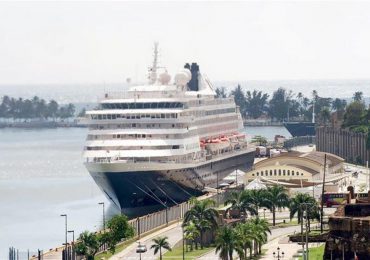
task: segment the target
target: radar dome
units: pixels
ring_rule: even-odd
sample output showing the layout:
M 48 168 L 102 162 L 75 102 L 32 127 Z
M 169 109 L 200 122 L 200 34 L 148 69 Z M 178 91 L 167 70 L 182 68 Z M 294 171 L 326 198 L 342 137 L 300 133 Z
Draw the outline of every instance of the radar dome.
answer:
M 181 86 L 185 86 L 191 79 L 191 73 L 188 69 L 184 69 L 180 71 L 175 75 L 175 81 L 176 85 Z
M 168 85 L 169 81 L 170 83 L 171 77 L 168 73 L 167 71 L 164 72 L 159 75 L 159 82 L 163 85 Z

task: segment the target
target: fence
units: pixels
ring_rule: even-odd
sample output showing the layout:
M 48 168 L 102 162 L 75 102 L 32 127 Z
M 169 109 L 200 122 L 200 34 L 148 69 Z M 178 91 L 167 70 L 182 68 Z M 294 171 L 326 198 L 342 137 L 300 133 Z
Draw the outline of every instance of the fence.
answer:
M 9 260 L 29 260 L 31 256 L 37 256 L 36 260 L 37 259 L 41 260 L 43 259 L 42 254 L 43 256 L 43 252 L 40 250 L 36 251 L 38 252 L 28 250 L 26 251 L 20 251 L 20 250 L 13 247 L 10 247 L 9 250 Z
M 299 137 L 294 137 L 285 141 L 283 146 L 287 149 L 291 149 L 296 146 L 307 145 L 311 144 L 315 144 L 316 142 L 316 137 L 314 136 L 301 136 Z
M 157 228 L 167 225 L 172 222 L 177 221 L 183 218 L 185 214 L 192 206 L 189 202 L 185 202 L 166 209 L 147 215 L 130 220 L 129 224 L 134 228 L 136 236 L 140 237 L 143 234 L 151 231 Z M 204 197 L 207 198 L 212 199 L 216 201 L 216 205 L 218 206 L 224 202 L 226 196 L 226 192 L 221 192 L 223 193 L 216 194 L 209 196 Z

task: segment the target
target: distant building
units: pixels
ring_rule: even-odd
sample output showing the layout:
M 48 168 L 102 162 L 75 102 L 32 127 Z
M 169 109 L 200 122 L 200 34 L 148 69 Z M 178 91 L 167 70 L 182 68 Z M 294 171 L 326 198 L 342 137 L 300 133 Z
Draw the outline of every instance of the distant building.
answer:
M 283 153 L 275 157 L 259 161 L 253 166 L 252 171 L 245 173 L 245 185 L 247 185 L 255 179 L 259 178 L 282 182 L 295 183 L 309 182 L 322 179 L 324 167 L 324 157 L 325 153 L 319 152 L 299 153 L 301 152 L 291 152 L 287 153 Z M 343 172 L 343 165 L 344 159 L 332 154 L 327 154 L 327 173 L 338 173 Z

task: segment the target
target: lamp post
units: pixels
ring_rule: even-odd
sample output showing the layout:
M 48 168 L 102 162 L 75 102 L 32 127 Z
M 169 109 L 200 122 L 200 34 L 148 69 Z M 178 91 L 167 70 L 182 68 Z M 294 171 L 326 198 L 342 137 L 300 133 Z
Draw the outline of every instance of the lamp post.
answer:
M 277 248 L 277 253 L 275 252 L 273 252 L 273 257 L 278 259 L 279 260 L 283 258 L 284 256 L 284 252 L 281 252 L 281 255 L 280 252 L 280 247 Z
M 64 253 L 65 257 L 67 253 L 67 243 L 68 245 L 67 240 L 67 236 L 68 232 L 67 225 L 67 214 L 62 214 L 59 216 L 64 217 L 65 217 L 65 255 Z
M 182 225 L 182 248 L 183 252 L 182 257 L 183 255 L 183 260 L 185 260 L 185 241 L 184 232 L 184 228 Z
M 105 203 L 104 202 L 100 202 L 97 204 L 102 205 L 103 213 L 103 231 L 105 231 Z
M 265 220 L 265 216 L 266 208 L 263 209 L 264 218 Z
M 74 251 L 75 243 L 74 230 L 69 230 L 68 233 L 72 233 L 72 260 L 75 260 L 75 253 Z

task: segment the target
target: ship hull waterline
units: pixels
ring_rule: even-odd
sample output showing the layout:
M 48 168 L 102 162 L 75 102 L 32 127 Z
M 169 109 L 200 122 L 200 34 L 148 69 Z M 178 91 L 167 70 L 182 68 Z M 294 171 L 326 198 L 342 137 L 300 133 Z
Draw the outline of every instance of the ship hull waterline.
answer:
M 237 169 L 244 171 L 250 170 L 253 165 L 255 153 L 253 152 L 240 153 L 236 156 L 202 164 L 195 167 L 167 170 L 169 169 L 157 170 L 131 171 L 95 171 L 89 170 L 90 174 L 96 183 L 110 201 L 118 207 L 123 214 L 127 215 L 130 219 L 152 213 L 181 203 L 188 200 L 192 197 L 204 194 L 205 187 L 216 188 L 222 181 L 222 179 Z

